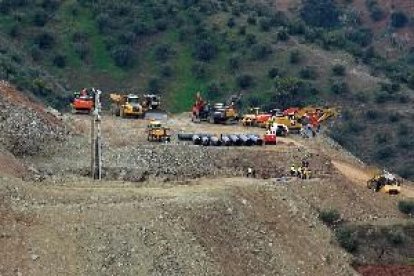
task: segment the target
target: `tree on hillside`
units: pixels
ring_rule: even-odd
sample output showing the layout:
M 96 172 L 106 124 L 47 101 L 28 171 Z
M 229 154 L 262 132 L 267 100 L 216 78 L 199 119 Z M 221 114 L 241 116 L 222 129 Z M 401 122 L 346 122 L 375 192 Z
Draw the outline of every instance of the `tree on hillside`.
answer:
M 297 78 L 293 77 L 277 77 L 274 83 L 272 90 L 271 89 L 272 95 L 272 101 L 276 103 L 283 108 L 291 106 L 301 106 L 308 95 L 308 90 L 306 84 L 301 80 Z
M 302 18 L 307 24 L 318 27 L 331 27 L 336 26 L 339 22 L 339 11 L 335 4 L 333 0 L 302 0 L 302 6 L 300 12 Z

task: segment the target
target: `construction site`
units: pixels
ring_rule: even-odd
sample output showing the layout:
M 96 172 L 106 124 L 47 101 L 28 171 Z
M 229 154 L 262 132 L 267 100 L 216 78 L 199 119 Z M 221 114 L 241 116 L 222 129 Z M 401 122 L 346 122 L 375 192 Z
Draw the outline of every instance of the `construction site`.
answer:
M 72 103 L 72 112 L 61 113 L 33 102 L 7 83 L 0 84 L 0 275 L 414 275 L 414 229 L 411 214 L 402 213 L 398 207 L 402 201 L 411 202 L 414 197 L 414 187 L 411 182 L 363 162 L 345 150 L 325 134 L 329 124 L 340 116 L 339 109 L 332 107 L 316 107 L 280 109 L 263 112 L 254 107 L 242 114 L 236 107 L 237 97 L 232 97 L 225 103 L 207 103 L 196 91 L 194 107 L 188 113 L 170 114 L 162 108 L 162 99 L 155 95 L 139 95 L 127 93 L 104 93 L 110 101 L 106 104 L 96 100 L 101 91 L 89 89 L 75 94 Z

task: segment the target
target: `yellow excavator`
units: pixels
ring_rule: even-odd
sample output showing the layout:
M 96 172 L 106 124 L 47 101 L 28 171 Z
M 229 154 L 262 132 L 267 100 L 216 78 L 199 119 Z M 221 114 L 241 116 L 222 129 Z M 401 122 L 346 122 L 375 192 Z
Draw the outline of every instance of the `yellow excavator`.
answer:
M 374 176 L 370 179 L 367 182 L 367 188 L 372 190 L 376 192 L 381 192 L 394 195 L 398 194 L 401 192 L 401 188 L 402 180 L 398 178 L 394 175 L 386 171 L 385 170 L 381 172 L 381 171 L 374 169 Z

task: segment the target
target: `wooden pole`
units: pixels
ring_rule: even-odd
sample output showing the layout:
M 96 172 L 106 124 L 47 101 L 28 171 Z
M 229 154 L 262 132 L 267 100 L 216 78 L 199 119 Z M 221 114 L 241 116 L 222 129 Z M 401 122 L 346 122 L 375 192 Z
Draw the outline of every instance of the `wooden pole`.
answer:
M 91 154 L 91 176 L 94 180 L 95 176 L 95 116 L 93 113 L 91 116 Z

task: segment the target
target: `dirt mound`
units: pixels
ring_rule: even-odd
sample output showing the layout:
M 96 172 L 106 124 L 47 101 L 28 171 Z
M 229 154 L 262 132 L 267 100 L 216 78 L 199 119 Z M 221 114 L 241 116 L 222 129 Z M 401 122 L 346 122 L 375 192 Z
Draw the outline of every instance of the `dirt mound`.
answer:
M 46 112 L 40 104 L 32 101 L 6 82 L 0 82 L 0 144 L 2 144 L 11 152 L 16 155 L 33 155 L 45 148 L 47 144 L 53 141 L 62 141 L 65 137 L 65 128 L 62 122 L 54 116 Z
M 363 276 L 405 276 L 414 275 L 414 266 L 410 265 L 363 265 L 365 266 L 360 266 L 356 268 L 359 273 Z

